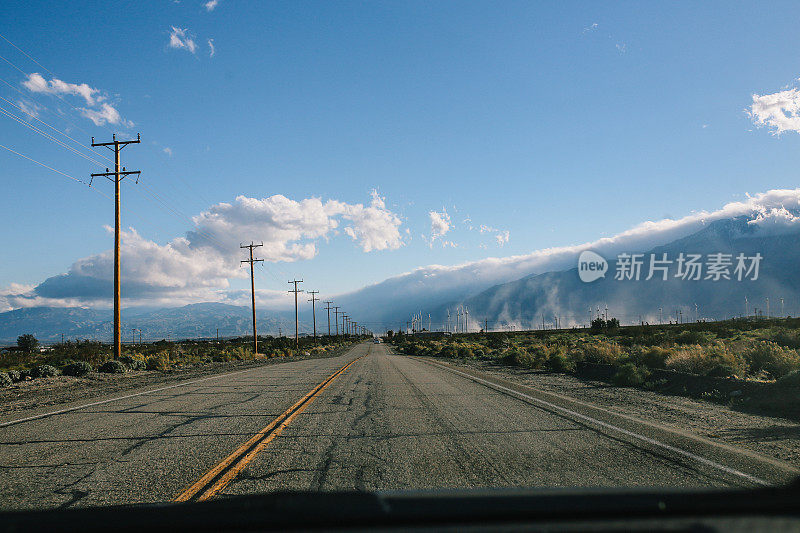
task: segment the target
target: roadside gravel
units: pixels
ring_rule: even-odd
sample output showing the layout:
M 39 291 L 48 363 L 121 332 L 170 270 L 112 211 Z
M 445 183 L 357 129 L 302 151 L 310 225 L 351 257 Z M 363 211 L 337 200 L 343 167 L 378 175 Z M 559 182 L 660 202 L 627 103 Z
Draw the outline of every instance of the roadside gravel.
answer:
M 739 411 L 731 407 L 711 402 L 624 387 L 619 387 L 600 382 L 580 379 L 571 375 L 534 371 L 479 361 L 447 360 L 451 364 L 464 366 L 539 390 L 562 395 L 593 404 L 615 412 L 654 422 L 681 431 L 689 431 L 699 436 L 747 449 L 756 453 L 783 461 L 795 467 L 800 467 L 800 425 L 790 420 Z

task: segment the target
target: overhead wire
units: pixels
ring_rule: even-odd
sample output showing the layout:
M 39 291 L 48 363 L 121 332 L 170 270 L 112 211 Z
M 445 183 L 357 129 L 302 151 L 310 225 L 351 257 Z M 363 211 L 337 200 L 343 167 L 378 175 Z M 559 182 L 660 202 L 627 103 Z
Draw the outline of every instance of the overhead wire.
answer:
M 201 227 L 176 207 L 170 205 L 169 200 L 175 203 L 171 198 L 164 199 L 165 193 L 159 194 L 140 179 L 138 183 L 143 186 L 146 196 L 153 200 L 164 209 L 178 217 L 189 222 L 195 229 L 198 234 L 217 244 L 224 249 L 226 245 Z M 83 154 L 10 112 L 0 107 L 0 110 L 4 114 L 63 147 L 103 168 L 104 164 Z M 0 33 L 0 37 L 30 60 L 54 77 L 55 73 L 48 69 L 33 57 Z M 83 146 L 80 142 L 74 139 L 64 132 L 42 120 L 33 116 L 5 98 L 0 97 L 11 105 L 79 145 Z M 51 167 L 3 146 L 4 148 L 58 173 L 62 174 L 82 184 L 86 183 Z M 205 198 L 177 173 L 174 174 L 194 193 L 204 202 L 210 204 L 211 202 Z M 0 54 L 0 58 L 24 75 L 30 79 L 30 74 L 5 57 Z M 65 99 L 55 91 L 51 93 L 74 110 L 81 114 L 81 110 Z M 5 80 L 0 77 L 1 81 L 25 97 L 29 96 Z M 276 262 L 272 262 L 273 267 L 288 277 L 288 275 Z M 111 162 L 110 158 L 90 148 L 92 153 Z M 78 129 L 88 134 L 85 130 L 71 121 L 66 117 L 62 117 Z M 106 124 L 99 124 L 110 133 L 114 133 Z M 271 269 L 267 269 L 277 281 L 281 281 Z M 100 194 L 110 198 L 99 190 L 93 189 Z M 40 100 L 33 98 L 41 104 Z
M 34 120 L 35 120 L 46 126 L 70 140 L 82 148 L 88 150 L 111 163 L 115 162 L 110 157 L 89 148 L 84 144 L 55 127 L 17 105 L 13 102 L 0 95 L 0 99 L 11 105 Z
M 39 104 L 40 104 L 41 108 L 66 121 L 73 127 L 89 136 L 91 135 L 89 132 L 77 124 L 64 114 L 57 114 L 44 104 L 41 99 L 32 94 L 27 94 L 23 92 L 17 87 L 0 77 L 0 81 L 18 93 L 25 98 L 31 98 Z M 101 153 L 87 146 L 88 150 L 100 155 Z
M 114 200 L 111 196 L 94 187 L 91 187 L 89 183 L 48 165 L 0 143 L 0 147 L 18 156 L 28 160 L 47 169 L 66 177 L 73 181 L 74 181 L 86 186 L 96 193 L 109 200 Z M 152 226 L 152 224 L 146 221 L 139 213 L 132 209 L 128 208 L 123 208 L 124 213 L 132 214 L 138 218 L 148 226 Z M 159 233 L 157 229 L 155 233 Z
M 36 132 L 55 143 L 63 147 L 77 155 L 101 167 L 105 167 L 105 164 L 82 153 L 72 147 L 50 135 L 19 117 L 2 107 L 0 107 L 0 112 L 11 118 L 26 127 Z
M 34 58 L 4 36 L 0 34 L 3 39 L 29 59 L 55 77 L 56 75 L 51 71 L 45 67 Z M 204 202 L 211 205 L 211 202 L 203 197 L 200 193 L 185 180 L 181 177 L 179 173 L 174 173 L 185 185 L 185 186 L 195 194 Z M 3 56 L 0 57 L 19 71 L 29 77 L 31 76 L 21 68 Z M 68 105 L 74 110 L 80 112 L 81 110 L 73 105 L 58 94 L 59 93 L 52 93 Z M 104 124 L 100 125 L 110 132 L 114 132 Z

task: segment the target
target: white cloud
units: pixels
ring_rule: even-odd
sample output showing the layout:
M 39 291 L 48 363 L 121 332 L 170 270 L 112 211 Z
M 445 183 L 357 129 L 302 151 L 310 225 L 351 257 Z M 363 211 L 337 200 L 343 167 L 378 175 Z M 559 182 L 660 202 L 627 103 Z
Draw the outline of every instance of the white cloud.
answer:
M 87 118 L 91 120 L 96 126 L 104 126 L 106 123 L 123 125 L 127 127 L 133 126 L 132 122 L 123 120 L 116 108 L 106 103 L 102 103 L 99 109 L 80 108 L 80 112 Z
M 216 53 L 214 44 L 213 39 L 208 39 L 207 43 L 209 48 L 209 57 L 214 57 L 215 53 Z
M 70 95 L 82 97 L 85 102 L 86 107 L 78 108 L 81 114 L 90 120 L 96 125 L 115 124 L 130 127 L 133 123 L 122 118 L 118 110 L 108 102 L 107 96 L 97 89 L 91 87 L 85 83 L 78 84 L 65 82 L 56 78 L 52 78 L 48 81 L 38 73 L 33 73 L 21 84 L 31 92 L 55 95 Z
M 218 5 L 219 4 L 219 0 L 210 0 L 204 4 L 205 9 L 209 12 L 213 11 Z
M 122 270 L 127 304 L 172 305 L 202 301 L 229 301 L 236 296 L 229 291 L 229 279 L 246 276 L 246 271 L 240 267 L 240 242 L 254 240 L 265 244 L 257 250 L 259 257 L 271 262 L 287 262 L 313 258 L 317 253 L 316 240 L 334 238 L 337 228 L 344 226 L 344 233 L 354 240 L 364 252 L 395 249 L 403 245 L 399 229 L 402 220 L 386 208 L 384 199 L 374 190 L 369 205 L 311 198 L 295 201 L 280 195 L 260 199 L 240 196 L 232 203 L 219 203 L 193 218 L 198 228 L 163 245 L 147 240 L 131 228 L 123 232 L 122 255 Z M 67 273 L 52 277 L 34 287 L 16 285 L 0 291 L 0 309 L 38 305 L 107 305 L 113 278 L 113 258 L 111 250 L 75 261 Z
M 53 77 L 49 82 L 38 73 L 32 73 L 28 75 L 28 78 L 21 84 L 30 91 L 35 93 L 56 94 L 65 94 L 81 96 L 85 101 L 87 106 L 94 106 L 97 101 L 101 101 L 105 98 L 99 94 L 99 90 L 91 87 L 85 83 L 79 84 L 68 83 Z
M 503 246 L 507 243 L 509 242 L 510 234 L 511 233 L 507 230 L 503 231 L 499 231 L 495 236 L 495 238 L 499 246 Z
M 583 33 L 585 34 L 586 33 L 592 32 L 598 29 L 598 23 L 593 23 L 589 26 L 584 28 L 582 32 Z
M 617 43 L 615 46 L 617 50 L 621 53 L 625 53 L 627 50 L 627 45 L 624 43 Z
M 172 149 L 169 147 L 165 147 L 161 150 L 170 157 L 172 157 L 173 153 Z
M 504 246 L 505 244 L 509 242 L 510 234 L 509 230 L 503 230 L 487 225 L 482 224 L 478 227 L 481 234 L 488 233 L 494 233 L 495 240 L 500 247 Z
M 34 118 L 38 118 L 41 110 L 45 109 L 44 108 L 32 102 L 25 100 L 17 100 L 16 106 L 24 113 L 29 116 Z
M 358 242 L 364 252 L 369 252 L 375 250 L 397 249 L 403 244 L 399 229 L 401 221 L 398 216 L 386 208 L 384 200 L 374 188 L 371 194 L 372 198 L 369 206 L 365 207 L 361 204 L 352 205 L 336 203 L 339 211 L 333 209 L 329 210 L 330 215 L 341 214 L 342 218 L 348 221 L 352 224 L 344 228 L 344 232 L 354 240 Z
M 432 247 L 434 242 L 448 233 L 452 226 L 450 216 L 444 208 L 442 212 L 432 211 L 428 213 L 431 225 L 429 245 Z
M 197 46 L 191 33 L 188 29 L 184 29 L 173 26 L 172 25 L 170 34 L 169 45 L 172 48 L 186 50 L 193 54 L 196 52 Z
M 772 128 L 774 134 L 778 135 L 786 131 L 792 131 L 800 133 L 800 92 L 796 87 L 775 93 L 762 95 L 752 94 L 753 101 L 748 113 L 756 126 Z

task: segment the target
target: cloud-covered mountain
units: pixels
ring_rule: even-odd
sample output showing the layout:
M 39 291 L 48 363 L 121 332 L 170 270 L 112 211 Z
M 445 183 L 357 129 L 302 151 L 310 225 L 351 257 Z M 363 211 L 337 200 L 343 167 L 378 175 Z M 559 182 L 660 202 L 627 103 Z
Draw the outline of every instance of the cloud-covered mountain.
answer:
M 337 302 L 347 309 L 369 316 L 373 327 L 395 328 L 401 323 L 405 323 L 413 312 L 422 311 L 424 315 L 440 310 L 442 304 L 454 305 L 496 285 L 510 282 L 529 276 L 573 268 L 581 251 L 591 249 L 606 257 L 613 257 L 622 252 L 644 252 L 695 234 L 710 226 L 716 221 L 732 220 L 741 217 L 761 235 L 778 235 L 794 232 L 800 225 L 800 189 L 788 190 L 774 190 L 752 196 L 741 202 L 732 202 L 715 211 L 695 213 L 677 220 L 667 219 L 654 222 L 646 222 L 617 235 L 582 244 L 539 250 L 530 254 L 501 258 L 492 258 L 451 266 L 432 265 L 420 268 L 336 298 Z
M 718 220 L 692 235 L 652 249 L 644 253 L 639 279 L 616 279 L 619 263 L 617 257 L 609 257 L 607 276 L 586 284 L 579 278 L 577 266 L 566 270 L 532 275 L 485 290 L 458 303 L 469 308 L 472 330 L 482 327 L 487 319 L 491 330 L 514 324 L 519 328 L 542 327 L 542 321 L 549 328 L 557 322 L 563 326 L 584 325 L 599 312 L 618 318 L 624 323 L 681 321 L 693 321 L 697 318 L 717 320 L 754 313 L 756 309 L 766 315 L 768 298 L 771 316 L 780 316 L 783 303 L 784 314 L 800 314 L 800 280 L 797 275 L 800 259 L 800 224 L 765 228 L 745 216 L 730 220 Z M 680 276 L 678 261 L 682 253 L 688 260 L 688 254 L 701 254 L 699 280 L 684 268 L 687 280 Z M 719 278 L 708 269 L 710 257 L 718 253 L 725 254 L 725 271 L 730 279 Z M 753 257 L 760 254 L 757 276 L 755 271 L 736 273 L 738 254 L 743 254 L 743 267 L 750 269 Z M 656 270 L 648 281 L 651 254 L 657 260 L 666 260 L 672 263 L 654 263 L 667 269 L 667 280 L 662 270 Z M 440 306 L 433 316 L 444 317 L 448 306 Z M 448 307 L 455 308 L 455 302 Z

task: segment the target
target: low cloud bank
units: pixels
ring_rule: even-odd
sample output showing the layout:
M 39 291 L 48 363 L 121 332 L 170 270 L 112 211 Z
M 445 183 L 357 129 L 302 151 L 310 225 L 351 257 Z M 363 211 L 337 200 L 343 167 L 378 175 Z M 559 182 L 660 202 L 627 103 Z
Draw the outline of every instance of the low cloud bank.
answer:
M 238 291 L 230 289 L 230 279 L 247 277 L 247 273 L 240 265 L 240 244 L 253 238 L 265 245 L 258 249 L 258 256 L 270 262 L 290 262 L 313 258 L 317 253 L 316 241 L 346 235 L 364 252 L 396 249 L 403 245 L 400 231 L 401 219 L 387 208 L 383 199 L 374 190 L 369 205 L 313 198 L 297 201 L 278 195 L 260 199 L 240 196 L 232 203 L 219 203 L 193 218 L 196 229 L 163 245 L 144 238 L 132 228 L 122 232 L 121 254 L 124 298 L 128 305 L 177 305 L 206 301 L 243 304 L 248 300 Z M 113 253 L 109 250 L 74 262 L 66 273 L 51 277 L 36 286 L 12 285 L 0 291 L 0 310 L 37 306 L 109 305 L 113 279 Z M 274 308 L 289 304 L 289 297 L 284 291 L 260 291 L 260 302 Z

